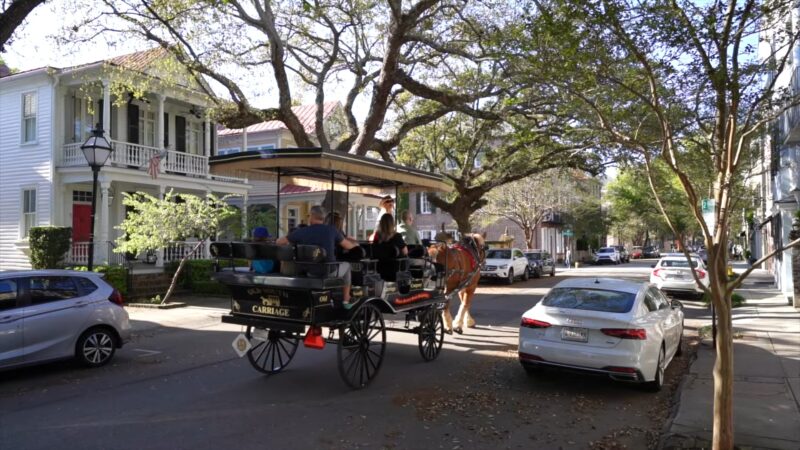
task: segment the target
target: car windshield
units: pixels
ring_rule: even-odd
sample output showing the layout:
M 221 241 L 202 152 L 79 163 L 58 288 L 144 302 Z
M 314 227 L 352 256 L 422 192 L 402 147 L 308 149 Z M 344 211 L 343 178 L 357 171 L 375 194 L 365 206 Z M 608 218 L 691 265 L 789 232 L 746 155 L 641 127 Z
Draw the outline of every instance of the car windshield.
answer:
M 686 268 L 690 267 L 687 261 L 684 257 L 684 259 L 676 259 L 662 260 L 661 267 L 667 267 Z M 693 259 L 692 262 L 692 267 L 695 268 L 698 266 L 698 261 Z
M 510 259 L 511 257 L 511 250 L 489 250 L 486 255 L 487 260 L 488 259 Z
M 636 295 L 632 293 L 595 289 L 577 288 L 553 288 L 542 301 L 544 306 L 572 309 L 617 313 L 625 313 L 630 311 L 635 300 Z
M 613 253 L 616 251 L 612 248 L 602 248 L 598 250 L 598 253 Z
M 540 253 L 527 253 L 525 254 L 528 260 L 541 260 L 542 258 Z

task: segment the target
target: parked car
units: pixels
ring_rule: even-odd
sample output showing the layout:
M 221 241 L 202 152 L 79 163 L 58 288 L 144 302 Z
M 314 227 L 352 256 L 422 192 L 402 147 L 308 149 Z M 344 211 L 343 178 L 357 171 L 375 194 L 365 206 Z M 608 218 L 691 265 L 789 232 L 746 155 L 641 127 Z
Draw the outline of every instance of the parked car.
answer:
M 705 246 L 701 246 L 698 250 L 697 252 L 698 256 L 703 262 L 706 266 L 708 263 L 708 252 L 706 247 Z
M 608 278 L 571 278 L 558 283 L 542 300 L 522 315 L 519 337 L 519 362 L 531 375 L 546 367 L 582 371 L 586 373 L 604 375 L 616 380 L 643 383 L 655 391 L 660 390 L 664 381 L 664 371 L 675 356 L 680 355 L 684 316 L 681 303 L 677 301 L 670 302 L 655 285 Z
M 535 278 L 539 278 L 544 274 L 548 274 L 551 276 L 555 276 L 555 262 L 549 252 L 532 248 L 531 250 L 526 250 L 524 253 L 528 261 L 528 267 L 529 275 Z
M 641 259 L 643 256 L 643 250 L 641 246 L 634 246 L 631 251 L 630 254 L 630 258 L 635 259 Z
M 594 263 L 597 264 L 607 263 L 620 264 L 620 256 L 618 251 L 613 247 L 603 247 L 598 250 L 594 255 Z
M 630 257 L 628 252 L 625 248 L 624 246 L 620 245 L 616 246 L 613 247 L 618 251 L 620 260 L 620 262 L 625 263 L 629 262 L 630 261 Z
M 697 283 L 692 274 L 692 270 L 696 273 L 700 282 L 704 287 L 709 287 L 709 278 L 706 267 L 701 258 L 697 255 L 691 255 L 691 266 L 684 254 L 668 254 L 659 260 L 657 264 L 653 265 L 650 277 L 650 282 L 656 284 L 661 290 L 671 293 L 696 296 L 698 297 L 702 296 L 704 291 Z
M 509 284 L 513 284 L 514 277 L 521 277 L 524 281 L 529 279 L 528 260 L 520 249 L 516 248 L 511 249 L 489 249 L 486 253 L 486 258 L 481 268 L 480 274 L 482 278 L 495 278 L 504 279 Z
M 130 327 L 128 314 L 123 307 L 123 299 L 120 293 L 95 273 L 60 270 L 9 271 L 0 273 L 0 370 L 59 359 L 74 358 L 85 366 L 94 367 L 102 366 L 111 360 L 117 348 L 121 347 L 130 337 Z
M 658 248 L 653 246 L 647 246 L 649 247 L 644 247 L 643 252 L 643 258 L 660 258 L 660 252 Z

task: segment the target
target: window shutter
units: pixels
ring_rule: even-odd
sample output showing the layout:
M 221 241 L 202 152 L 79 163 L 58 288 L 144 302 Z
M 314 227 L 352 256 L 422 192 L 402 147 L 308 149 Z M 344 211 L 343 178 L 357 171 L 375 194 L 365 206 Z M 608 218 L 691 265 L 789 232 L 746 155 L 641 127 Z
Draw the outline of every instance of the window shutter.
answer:
M 101 126 L 102 127 L 104 123 L 104 112 L 103 103 L 104 105 L 103 99 L 99 99 L 98 102 L 99 121 L 98 122 Z M 110 133 L 110 130 L 102 130 L 106 133 Z M 110 134 L 106 134 L 107 137 Z
M 127 110 L 128 132 L 127 140 L 129 143 L 138 144 L 139 142 L 139 109 L 138 105 L 128 104 Z
M 210 135 L 211 142 L 210 143 L 210 155 L 208 156 L 215 156 L 216 154 L 216 136 L 217 128 L 215 123 L 211 122 L 209 124 L 211 128 Z
M 181 152 L 186 152 L 186 121 L 185 117 L 181 116 L 175 116 L 175 133 L 176 135 L 175 150 Z
M 169 145 L 169 114 L 165 112 L 163 118 L 164 126 L 163 145 L 166 149 Z
M 416 213 L 417 215 L 421 213 L 421 194 L 416 192 L 415 197 Z

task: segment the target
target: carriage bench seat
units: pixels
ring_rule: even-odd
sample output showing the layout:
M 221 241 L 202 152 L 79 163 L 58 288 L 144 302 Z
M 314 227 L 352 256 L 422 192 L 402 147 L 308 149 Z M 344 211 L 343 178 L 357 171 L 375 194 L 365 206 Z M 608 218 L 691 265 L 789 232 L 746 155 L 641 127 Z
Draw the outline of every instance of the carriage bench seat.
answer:
M 230 286 L 265 286 L 289 289 L 301 289 L 322 290 L 339 289 L 343 287 L 345 282 L 340 278 L 330 278 L 332 277 L 321 278 L 290 276 L 278 274 L 262 274 L 251 272 L 219 272 L 214 274 L 214 278 L 221 283 Z
M 271 243 L 261 242 L 219 242 L 211 244 L 211 253 L 217 260 L 234 259 L 261 260 L 260 259 L 281 261 L 281 274 L 252 274 L 256 276 L 271 278 L 263 281 L 271 283 L 290 283 L 286 281 L 278 281 L 280 277 L 288 279 L 299 277 L 303 280 L 322 279 L 339 279 L 339 263 L 333 262 L 326 262 L 326 253 L 323 248 L 313 245 L 295 245 L 279 246 Z M 221 265 L 217 264 L 216 271 L 218 273 Z

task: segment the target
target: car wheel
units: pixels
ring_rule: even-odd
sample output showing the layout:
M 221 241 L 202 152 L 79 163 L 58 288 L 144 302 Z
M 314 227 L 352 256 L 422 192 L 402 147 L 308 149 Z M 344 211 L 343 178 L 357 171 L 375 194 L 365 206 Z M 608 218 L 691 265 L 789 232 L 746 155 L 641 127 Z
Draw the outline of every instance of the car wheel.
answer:
M 514 281 L 514 274 L 513 269 L 510 269 L 508 275 L 506 282 L 508 285 L 512 285 Z
M 534 278 L 541 278 L 542 276 L 542 269 L 537 267 L 535 268 L 534 269 Z
M 664 365 L 665 355 L 664 348 L 662 345 L 660 351 L 656 368 L 656 371 L 654 380 L 646 384 L 647 389 L 652 392 L 656 392 L 660 391 L 663 386 L 665 369 Z
M 528 281 L 529 279 L 529 271 L 527 268 L 523 273 L 522 278 L 521 276 L 522 281 Z
M 550 276 L 553 277 L 556 275 L 555 266 L 553 265 L 551 269 L 551 271 Z
M 117 341 L 116 335 L 111 329 L 104 327 L 96 327 L 85 331 L 79 338 L 76 345 L 76 351 L 75 356 L 79 363 L 88 367 L 99 367 L 104 365 L 110 361 L 115 353 Z

